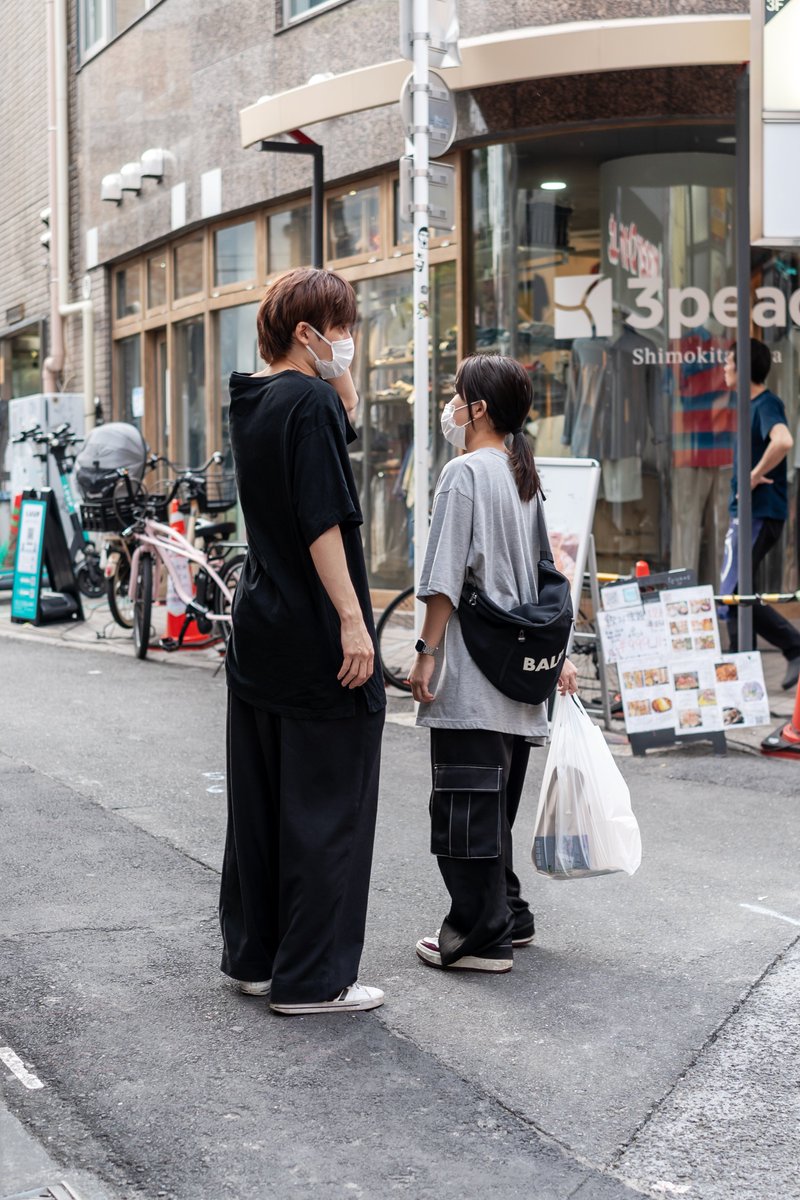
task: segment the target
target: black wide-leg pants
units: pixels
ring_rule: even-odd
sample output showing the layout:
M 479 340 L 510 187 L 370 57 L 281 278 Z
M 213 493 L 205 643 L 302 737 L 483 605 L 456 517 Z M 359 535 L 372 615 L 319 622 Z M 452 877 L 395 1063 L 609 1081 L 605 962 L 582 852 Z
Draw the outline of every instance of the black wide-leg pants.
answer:
M 431 755 L 433 782 L 431 797 L 432 849 L 451 899 L 451 907 L 439 933 L 439 946 L 444 966 L 466 955 L 509 960 L 513 955 L 512 938 L 525 938 L 534 933 L 534 916 L 521 894 L 521 886 L 513 868 L 512 828 L 518 812 L 531 746 L 523 737 L 491 731 L 431 728 Z
M 369 714 L 364 707 L 351 719 L 291 719 L 256 709 L 228 691 L 227 740 L 228 824 L 221 882 L 220 919 L 224 945 L 222 970 L 238 981 L 272 980 L 271 999 L 278 1003 L 303 1003 L 329 1000 L 357 979 L 364 938 L 375 827 L 384 711 Z

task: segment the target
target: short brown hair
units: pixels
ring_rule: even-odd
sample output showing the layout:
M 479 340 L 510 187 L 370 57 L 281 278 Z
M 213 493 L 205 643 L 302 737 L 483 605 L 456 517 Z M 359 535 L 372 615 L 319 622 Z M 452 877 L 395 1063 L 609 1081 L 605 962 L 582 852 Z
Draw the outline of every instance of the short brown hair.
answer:
M 355 292 L 349 282 L 331 271 L 312 268 L 298 268 L 284 273 L 270 282 L 259 309 L 257 323 L 259 353 L 266 363 L 270 363 L 286 354 L 290 348 L 295 328 L 299 322 L 306 321 L 321 333 L 329 326 L 353 326 L 358 318 Z

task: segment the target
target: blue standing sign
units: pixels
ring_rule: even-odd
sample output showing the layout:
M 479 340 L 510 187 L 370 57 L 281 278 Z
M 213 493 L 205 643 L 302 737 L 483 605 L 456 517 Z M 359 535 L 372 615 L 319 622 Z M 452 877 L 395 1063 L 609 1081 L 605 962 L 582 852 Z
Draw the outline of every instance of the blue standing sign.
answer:
M 35 622 L 38 616 L 45 537 L 47 509 L 47 501 L 35 499 L 22 499 L 15 563 L 11 611 L 11 621 L 22 622 L 26 621 Z

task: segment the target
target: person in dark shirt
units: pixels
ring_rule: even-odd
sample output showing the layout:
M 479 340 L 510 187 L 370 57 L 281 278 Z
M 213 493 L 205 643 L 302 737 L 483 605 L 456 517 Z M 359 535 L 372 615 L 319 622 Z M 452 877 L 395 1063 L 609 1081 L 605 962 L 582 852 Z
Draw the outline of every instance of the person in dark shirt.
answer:
M 783 402 L 765 385 L 772 363 L 770 349 L 757 339 L 751 339 L 751 462 L 753 574 L 780 537 L 788 514 L 787 455 L 793 444 Z M 800 677 L 800 632 L 773 607 L 761 604 L 754 607 L 754 628 L 756 633 L 781 650 L 788 661 L 782 686 L 786 690 L 796 686 Z M 733 594 L 738 586 L 737 556 L 738 552 L 738 456 L 735 451 L 730 506 L 731 522 L 726 539 L 722 575 L 722 591 Z M 726 358 L 725 383 L 731 391 L 738 387 L 735 346 Z M 738 647 L 738 621 L 735 607 L 728 608 L 728 627 L 731 649 L 735 652 Z
M 238 489 L 247 531 L 248 555 L 234 600 L 227 666 L 228 825 L 221 883 L 220 917 L 224 946 L 222 968 L 247 995 L 270 995 L 270 1008 L 283 1014 L 360 1011 L 380 1006 L 384 992 L 356 982 L 363 942 L 374 836 L 385 699 L 360 532 L 362 516 L 346 444 L 357 437 L 348 419 L 358 402 L 349 369 L 353 354 L 352 328 L 358 315 L 352 286 L 332 272 L 300 268 L 271 282 L 257 316 L 259 351 L 268 368 L 254 375 L 231 375 L 230 432 Z

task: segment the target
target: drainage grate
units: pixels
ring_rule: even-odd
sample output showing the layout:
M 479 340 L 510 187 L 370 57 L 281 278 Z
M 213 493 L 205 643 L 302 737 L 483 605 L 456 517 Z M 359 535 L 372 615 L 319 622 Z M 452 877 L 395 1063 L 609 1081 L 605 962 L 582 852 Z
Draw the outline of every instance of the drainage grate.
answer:
M 17 1193 L 13 1195 L 0 1198 L 0 1200 L 80 1200 L 77 1194 L 64 1182 L 60 1182 L 22 1193 Z

